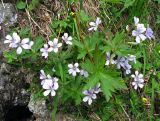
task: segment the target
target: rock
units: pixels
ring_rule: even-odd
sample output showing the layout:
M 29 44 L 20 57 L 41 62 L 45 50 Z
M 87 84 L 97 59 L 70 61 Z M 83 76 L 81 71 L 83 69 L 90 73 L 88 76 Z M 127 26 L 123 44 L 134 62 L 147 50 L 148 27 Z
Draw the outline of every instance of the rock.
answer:
M 26 107 L 30 99 L 30 95 L 26 90 L 25 88 L 28 86 L 27 82 L 26 77 L 29 77 L 26 75 L 30 75 L 28 71 L 23 69 L 18 69 L 9 65 L 5 63 L 1 63 L 3 64 L 0 64 L 0 121 L 4 121 L 6 116 L 10 110 L 17 106 L 18 107 Z
M 46 103 L 47 102 L 43 99 L 36 99 L 36 101 L 33 97 L 33 95 L 31 95 L 30 100 L 28 106 L 29 110 L 34 113 L 32 114 L 35 116 L 36 120 L 37 121 L 51 121 L 51 118 L 50 113 L 47 108 Z
M 5 4 L 0 4 L 0 59 L 2 58 L 4 50 L 8 49 L 8 46 L 4 44 L 4 39 L 8 31 L 10 31 L 9 26 L 13 25 L 17 20 L 17 13 L 15 8 L 14 5 L 13 5 L 9 3 L 3 3 Z
M 15 8 L 14 5 L 13 5 L 9 3 L 3 3 L 5 4 L 0 4 L 0 24 L 3 23 L 5 25 L 9 26 L 14 24 L 17 20 L 17 13 Z

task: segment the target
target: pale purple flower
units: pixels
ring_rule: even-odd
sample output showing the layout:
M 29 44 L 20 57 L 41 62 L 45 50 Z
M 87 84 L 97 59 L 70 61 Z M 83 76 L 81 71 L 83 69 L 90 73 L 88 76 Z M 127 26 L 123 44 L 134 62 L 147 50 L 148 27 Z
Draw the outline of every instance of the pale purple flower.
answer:
M 40 79 L 43 80 L 47 78 L 46 74 L 45 74 L 44 70 L 40 70 Z
M 58 78 L 54 77 L 53 79 L 52 77 L 50 78 L 45 80 L 45 81 L 42 87 L 43 87 L 43 89 L 47 90 L 45 91 L 44 91 L 43 95 L 45 96 L 49 95 L 50 92 L 51 94 L 51 96 L 55 96 L 56 94 L 56 92 L 55 92 L 59 87 L 58 82 Z
M 11 25 L 17 20 L 18 16 L 16 13 L 14 16 L 10 18 L 9 22 Z
M 97 98 L 96 94 L 94 94 L 94 90 L 92 89 L 87 90 L 83 91 L 83 93 L 85 96 L 83 99 L 84 102 L 88 102 L 88 105 L 91 105 L 92 104 L 92 100 Z
M 26 38 L 22 40 L 18 45 L 17 50 L 17 54 L 21 54 L 22 52 L 22 48 L 25 49 L 31 49 L 32 45 L 34 44 L 33 41 L 30 41 L 29 38 Z
M 126 74 L 130 74 L 131 72 L 131 70 L 132 66 L 128 63 L 128 59 L 124 57 L 118 56 L 117 60 L 115 62 L 117 66 L 117 69 L 120 69 L 122 67 L 124 69 L 125 69 Z
M 56 54 L 58 51 L 58 50 L 62 45 L 62 43 L 58 43 L 58 39 L 56 38 L 55 37 L 53 41 L 49 41 L 48 43 L 50 46 L 49 51 L 48 49 L 49 52 L 54 51 Z
M 146 30 L 146 27 L 145 29 L 144 24 L 138 24 L 136 28 L 137 29 L 132 31 L 132 36 L 135 36 L 136 38 L 136 42 L 137 44 L 140 43 L 141 39 L 143 42 L 146 38 L 147 37 L 143 34 Z
M 101 25 L 101 20 L 98 16 L 95 22 L 90 22 L 89 24 L 91 27 L 87 30 L 92 31 L 92 30 L 96 31 L 99 25 L 100 23 Z
M 146 30 L 146 33 L 145 34 L 147 38 L 151 40 L 151 39 L 155 39 L 155 36 L 152 34 L 154 34 L 152 29 L 148 26 Z
M 83 69 L 80 70 L 80 75 L 81 75 L 87 78 L 89 75 L 87 71 Z
M 101 92 L 100 83 L 98 83 L 94 88 L 93 86 L 94 93 L 99 94 L 97 93 Z
M 74 64 L 68 64 L 69 70 L 68 69 L 69 74 L 73 75 L 71 76 L 76 76 L 78 72 L 79 74 L 80 71 L 78 67 L 80 65 L 77 63 Z
M 10 35 L 8 35 L 4 38 L 7 39 L 3 42 L 6 44 L 9 44 L 9 47 L 12 48 L 17 48 L 21 40 L 19 35 L 17 33 L 13 32 L 12 36 Z
M 110 52 L 106 52 L 106 61 L 105 65 L 114 64 L 115 64 L 115 60 L 112 59 L 116 56 L 113 54 L 111 56 Z
M 121 69 L 119 68 L 124 67 L 125 61 L 126 60 L 125 57 L 118 56 L 117 60 L 115 60 L 116 66 L 117 64 L 117 69 Z
M 17 54 L 21 54 L 22 52 L 22 48 L 25 49 L 31 49 L 32 45 L 34 44 L 33 41 L 30 41 L 29 38 L 24 38 L 26 39 L 21 40 L 19 35 L 18 34 L 14 32 L 12 35 L 13 36 L 8 35 L 6 36 L 6 40 L 4 41 L 5 45 L 7 42 L 9 45 L 9 47 L 13 48 L 17 48 Z
M 71 43 L 72 37 L 67 34 L 69 33 L 64 33 L 64 36 L 63 34 L 62 38 L 66 44 L 72 45 L 72 41 Z
M 135 71 L 135 76 L 134 74 L 130 76 L 135 79 L 134 80 L 132 83 L 132 84 L 134 87 L 134 89 L 137 89 L 138 87 L 143 88 L 144 86 L 144 82 L 143 75 L 141 74 L 137 71 Z
M 44 48 L 41 48 L 40 50 L 42 53 L 42 57 L 43 55 L 45 59 L 46 58 L 48 57 L 49 49 L 48 44 L 44 44 Z
M 44 71 L 45 70 L 40 70 L 40 74 L 41 84 L 42 86 L 44 84 L 46 79 L 47 79 L 47 77 Z

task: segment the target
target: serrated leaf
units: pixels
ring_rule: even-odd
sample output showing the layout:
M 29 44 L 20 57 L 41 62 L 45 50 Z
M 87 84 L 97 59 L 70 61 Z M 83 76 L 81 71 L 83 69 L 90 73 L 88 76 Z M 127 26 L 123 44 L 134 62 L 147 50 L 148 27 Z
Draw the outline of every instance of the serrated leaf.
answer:
M 5 51 L 4 54 L 5 59 L 6 58 L 9 63 L 13 62 L 16 58 L 17 60 L 17 55 L 16 50 L 11 50 L 9 51 Z
M 107 101 L 110 101 L 108 100 L 112 97 L 112 93 L 116 91 L 116 90 L 125 89 L 126 89 L 125 83 L 123 83 L 121 78 L 120 77 L 112 76 L 111 77 L 111 73 L 113 76 L 114 74 L 113 72 L 107 73 L 109 72 L 101 72 L 98 74 L 100 74 L 99 76 L 100 78 L 102 90 L 105 96 Z
M 80 10 L 78 13 L 78 15 L 81 21 L 85 22 L 89 21 L 89 17 L 84 10 Z
M 43 41 L 43 37 L 41 36 L 39 36 L 35 38 L 33 47 L 32 48 L 33 52 L 37 52 L 43 45 L 44 44 Z

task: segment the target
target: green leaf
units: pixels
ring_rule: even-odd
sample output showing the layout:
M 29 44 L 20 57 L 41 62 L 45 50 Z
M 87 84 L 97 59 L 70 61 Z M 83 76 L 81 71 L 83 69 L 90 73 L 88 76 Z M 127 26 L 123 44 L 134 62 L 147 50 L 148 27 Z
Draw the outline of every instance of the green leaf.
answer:
M 129 8 L 128 7 L 133 5 L 135 1 L 136 0 L 126 0 L 124 6 L 125 8 Z
M 44 44 L 43 41 L 44 38 L 41 36 L 39 36 L 35 38 L 33 47 L 32 48 L 33 52 L 37 52 L 43 45 Z
M 18 9 L 25 9 L 27 4 L 25 2 L 21 1 L 19 1 L 16 5 Z
M 84 87 L 84 90 L 94 87 L 99 81 L 99 78 L 97 74 L 93 74 L 92 76 L 88 78 L 87 83 Z
M 6 51 L 4 52 L 4 56 L 7 60 L 9 63 L 10 63 L 17 59 L 17 55 L 16 50 L 12 49 L 14 50 Z
M 84 22 L 85 22 L 89 21 L 89 17 L 84 10 L 80 10 L 78 13 L 79 19 Z
M 29 10 L 33 10 L 34 9 L 38 6 L 39 2 L 39 0 L 32 0 L 28 7 Z
M 125 84 L 120 77 L 114 75 L 118 75 L 114 72 L 110 72 L 104 71 L 106 72 L 102 72 L 98 73 L 101 75 L 99 75 L 101 83 L 102 90 L 105 96 L 107 101 L 110 101 L 108 100 L 112 97 L 112 93 L 116 91 L 116 90 L 125 89 L 126 89 L 126 85 Z

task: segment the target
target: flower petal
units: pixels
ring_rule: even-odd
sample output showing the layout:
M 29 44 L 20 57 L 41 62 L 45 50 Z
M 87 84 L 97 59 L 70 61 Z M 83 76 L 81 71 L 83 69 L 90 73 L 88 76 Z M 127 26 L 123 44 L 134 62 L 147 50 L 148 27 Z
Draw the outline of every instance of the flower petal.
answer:
M 17 49 L 17 54 L 21 54 L 22 53 L 22 49 L 23 48 L 19 47 Z
M 51 96 L 55 96 L 56 94 L 56 93 L 53 89 L 51 92 Z
M 89 98 L 87 97 L 89 96 L 85 96 L 83 99 L 83 102 L 87 102 Z
M 51 91 L 52 90 L 47 90 L 44 92 L 43 93 L 44 96 L 48 96 Z
M 21 44 L 25 44 L 29 42 L 29 38 L 24 38 L 21 42 Z
M 20 45 L 25 49 L 31 49 L 30 45 L 26 44 L 22 44 L 24 45 Z

